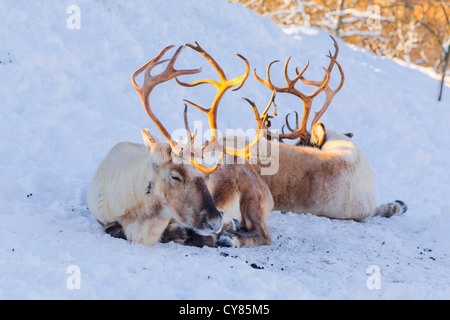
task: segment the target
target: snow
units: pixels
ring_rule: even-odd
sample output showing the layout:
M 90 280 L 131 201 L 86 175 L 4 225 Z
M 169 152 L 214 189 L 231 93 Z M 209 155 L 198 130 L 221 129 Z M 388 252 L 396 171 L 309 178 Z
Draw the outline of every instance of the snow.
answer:
M 326 32 L 310 27 L 281 27 L 238 4 L 214 0 L 116 1 L 0 1 L 0 102 L 2 113 L 0 126 L 0 299 L 400 299 L 450 299 L 450 202 L 449 198 L 450 136 L 450 87 L 444 86 L 443 102 L 437 103 L 438 81 L 418 71 L 389 59 L 384 59 L 338 40 L 340 48 L 339 60 L 345 72 L 345 84 L 322 119 L 327 128 L 343 132 L 353 132 L 355 141 L 366 153 L 374 168 L 378 203 L 401 199 L 409 205 L 406 215 L 390 218 L 373 218 L 361 223 L 288 213 L 273 212 L 267 219 L 273 242 L 270 246 L 250 248 L 197 248 L 168 243 L 149 248 L 105 235 L 85 204 L 87 186 L 101 160 L 113 145 L 121 141 L 141 142 L 141 129 L 157 130 L 144 112 L 138 96 L 130 84 L 130 75 L 167 45 L 198 42 L 215 57 L 230 78 L 242 74 L 245 65 L 233 53 L 242 53 L 261 76 L 270 60 L 292 57 L 291 71 L 311 60 L 306 77 L 319 80 L 328 61 L 325 55 L 333 45 Z M 183 88 L 172 82 L 157 88 L 150 98 L 158 116 L 173 130 L 183 125 L 181 98 L 185 98 L 206 106 L 215 92 L 209 87 Z M 219 114 L 219 128 L 253 128 L 252 110 L 241 99 L 242 95 L 255 101 L 261 110 L 272 94 L 251 76 L 241 90 L 227 93 L 222 102 Z M 177 68 L 203 68 L 204 77 L 217 77 L 208 65 L 191 50 L 185 49 L 177 62 Z M 80 29 L 67 29 L 68 8 L 72 3 L 80 7 Z M 295 99 L 281 96 L 277 99 L 280 115 L 301 108 Z M 272 67 L 272 79 L 282 85 L 281 62 Z M 192 109 L 189 114 L 190 122 L 202 119 L 202 114 Z

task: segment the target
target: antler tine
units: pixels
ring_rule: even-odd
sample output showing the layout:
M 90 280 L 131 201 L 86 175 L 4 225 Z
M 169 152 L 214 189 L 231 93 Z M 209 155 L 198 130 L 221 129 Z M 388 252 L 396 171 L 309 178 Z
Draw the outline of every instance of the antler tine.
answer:
M 289 113 L 287 114 L 285 119 L 285 123 L 288 129 L 292 132 L 294 132 L 299 129 L 298 114 L 296 111 L 293 111 L 295 115 L 296 122 L 296 126 L 295 129 L 292 129 L 289 123 L 288 119 L 291 114 L 292 113 Z
M 257 110 L 256 105 L 251 101 L 249 99 L 243 98 L 245 100 L 250 103 L 250 104 L 254 110 L 257 117 L 258 129 L 260 135 L 262 130 L 266 130 L 268 140 L 269 139 L 277 139 L 282 142 L 282 138 L 283 134 L 281 135 L 277 133 L 278 134 L 273 134 L 268 128 L 270 125 L 269 118 L 273 116 L 268 116 L 268 112 L 273 103 L 275 110 L 276 108 L 275 99 L 276 93 L 275 89 L 274 91 L 273 89 L 272 95 L 270 99 L 268 104 L 263 112 L 260 117 L 257 113 L 256 114 Z M 252 144 L 254 145 L 257 141 L 256 141 Z M 258 137 L 258 133 L 255 138 Z M 282 131 L 283 133 L 283 128 Z
M 213 58 L 199 45 L 197 41 L 194 41 L 195 45 L 187 44 L 185 45 L 187 46 L 201 54 L 202 56 L 210 62 L 218 73 L 221 80 L 222 79 L 227 80 L 227 79 L 223 70 Z
M 289 78 L 288 73 L 288 65 L 291 58 L 290 56 L 286 61 L 284 69 L 284 74 L 286 82 L 288 87 L 293 87 L 296 83 L 302 76 L 303 74 L 309 66 L 309 59 L 307 62 L 304 68 L 299 72 L 298 73 L 298 68 L 296 68 L 297 76 L 292 80 Z
M 204 108 L 186 99 L 181 99 L 184 101 L 195 107 L 199 110 L 205 113 L 208 113 L 209 111 L 209 109 Z
M 273 64 L 279 62 L 279 60 L 275 60 L 271 62 L 270 62 L 266 70 L 266 80 L 261 79 L 256 73 L 256 67 L 253 71 L 253 74 L 256 80 L 263 84 L 268 88 L 272 90 L 274 90 L 278 92 L 282 92 L 283 89 L 274 85 L 273 84 L 270 79 L 270 69 Z
M 311 129 L 318 122 L 321 116 L 322 116 L 329 106 L 332 100 L 336 94 L 342 87 L 343 86 L 345 77 L 341 66 L 334 58 L 330 56 L 330 59 L 337 65 L 341 75 L 341 79 L 340 83 L 336 89 L 335 90 L 331 90 L 327 84 L 327 86 L 324 91 L 326 95 L 326 99 L 322 107 L 319 111 L 315 113 L 315 115 L 311 124 Z
M 334 63 L 337 57 L 339 52 L 339 48 L 337 42 L 334 38 L 334 37 L 330 35 L 330 37 L 333 41 L 334 42 L 335 52 L 333 56 L 334 61 Z M 328 66 L 328 70 L 330 73 L 333 67 L 333 63 L 330 63 L 329 68 Z M 329 50 L 329 56 L 331 56 L 331 52 Z
M 184 46 L 180 46 L 170 60 L 164 71 L 157 75 L 151 76 L 150 71 L 156 66 L 169 60 L 160 61 L 161 57 L 169 50 L 175 46 L 171 45 L 166 47 L 155 57 L 141 67 L 135 72 L 133 74 L 131 80 L 133 86 L 139 95 L 144 106 L 149 116 L 163 135 L 168 141 L 172 149 L 177 155 L 181 151 L 176 149 L 176 144 L 169 133 L 159 120 L 154 114 L 150 106 L 149 99 L 150 94 L 156 85 L 168 81 L 177 76 L 199 73 L 202 69 L 178 70 L 174 70 L 174 64 Z M 144 82 L 142 86 L 136 84 L 136 77 L 145 70 Z
M 161 58 L 167 51 L 174 47 L 173 45 L 170 45 L 161 50 L 161 51 L 157 56 L 149 61 L 133 73 L 131 80 L 132 84 L 136 91 L 142 91 L 142 87 L 138 86 L 136 83 L 136 77 L 150 65 L 149 71 L 150 70 L 151 70 Z
M 275 95 L 275 91 L 274 91 L 268 105 L 267 106 L 261 115 L 260 115 L 255 103 L 247 98 L 242 98 L 250 104 L 253 110 L 255 115 L 255 119 L 257 122 L 257 131 L 255 137 L 245 148 L 238 150 L 237 154 L 246 158 L 252 157 L 251 149 L 261 138 L 263 134 L 263 129 L 269 134 L 268 129 L 264 122 L 267 121 L 268 112 L 271 106 L 274 101 Z
M 331 36 L 330 37 L 334 43 L 335 48 L 335 52 L 332 56 L 330 50 L 328 55 L 325 55 L 331 60 L 327 70 L 330 74 L 330 76 L 335 63 L 338 64 L 341 74 L 343 77 L 343 73 L 342 69 L 336 59 L 339 51 L 339 48 L 335 39 Z M 320 81 L 313 81 L 307 80 L 302 76 L 301 75 L 301 80 L 304 84 L 309 85 L 319 86 L 323 83 Z M 342 87 L 343 83 L 343 80 L 339 86 Z M 298 69 L 297 71 L 297 75 L 299 75 Z
M 330 60 L 330 64 L 326 70 L 331 76 L 331 73 L 335 64 L 337 65 L 341 76 L 341 80 L 338 86 L 333 91 L 329 86 L 329 82 L 327 82 L 323 90 L 326 95 L 326 99 L 322 107 L 319 111 L 315 113 L 314 117 L 311 123 L 311 129 L 318 122 L 321 117 L 325 112 L 329 106 L 332 100 L 336 94 L 342 87 L 344 83 L 345 78 L 343 70 L 341 66 L 336 59 L 338 55 L 339 51 L 339 47 L 336 40 L 331 36 L 330 36 L 334 43 L 335 51 L 332 56 L 330 51 L 327 56 Z M 320 82 L 307 80 L 303 77 L 301 77 L 301 80 L 304 84 L 317 86 L 321 86 L 323 84 Z
M 184 116 L 185 128 L 187 135 L 187 142 L 188 146 L 192 146 L 192 137 L 193 139 L 191 132 L 188 121 L 187 110 L 188 108 L 186 104 L 185 103 Z
M 245 70 L 244 74 L 231 80 L 230 84 L 231 86 L 235 86 L 238 85 L 238 87 L 234 89 L 231 90 L 233 91 L 237 91 L 240 89 L 241 89 L 245 82 L 248 77 L 250 70 L 250 65 L 247 59 L 241 55 L 237 53 L 234 54 L 243 60 L 246 66 L 246 70 Z
M 197 45 L 194 46 L 190 44 L 185 45 L 189 47 L 201 54 L 214 68 L 218 73 L 221 80 L 218 82 L 211 79 L 203 79 L 190 83 L 186 83 L 181 81 L 176 78 L 176 80 L 179 84 L 183 86 L 190 87 L 196 86 L 200 84 L 207 83 L 214 85 L 217 88 L 228 81 L 228 87 L 232 87 L 236 85 L 240 86 L 232 91 L 236 91 L 241 88 L 248 76 L 249 72 L 249 63 L 247 59 L 238 53 L 234 53 L 244 61 L 246 65 L 246 69 L 245 74 L 241 76 L 229 81 L 226 76 L 223 70 L 217 62 L 196 42 L 194 43 Z
M 285 124 L 282 125 L 281 132 L 283 134 L 276 136 L 277 135 L 272 135 L 272 133 L 268 132 L 268 137 L 271 138 L 277 138 L 281 143 L 284 136 L 289 135 L 284 132 L 285 127 L 287 127 L 290 132 L 293 133 L 297 130 L 299 129 L 298 114 L 296 111 L 293 111 L 294 115 L 295 113 L 296 125 L 295 129 L 294 129 L 291 127 L 288 119 L 291 114 L 292 113 L 288 113 L 285 118 Z
M 270 99 L 268 104 L 262 114 L 260 118 L 261 122 L 265 124 L 266 128 L 270 126 L 269 118 L 273 117 L 271 116 L 269 116 L 268 113 L 269 110 L 271 105 L 273 104 L 274 106 L 274 115 L 276 115 L 276 107 L 275 100 L 276 92 L 274 89 L 272 92 L 272 95 Z

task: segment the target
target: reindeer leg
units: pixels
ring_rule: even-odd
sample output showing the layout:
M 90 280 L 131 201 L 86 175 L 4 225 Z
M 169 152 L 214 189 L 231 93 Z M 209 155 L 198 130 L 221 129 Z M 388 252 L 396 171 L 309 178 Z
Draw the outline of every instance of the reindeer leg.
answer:
M 192 230 L 181 225 L 172 219 L 161 237 L 160 242 L 164 243 L 173 242 L 180 244 L 191 246 L 201 247 L 206 246 L 213 247 L 216 241 L 216 237 L 214 235 L 208 236 L 202 236 L 197 234 Z
M 124 232 L 123 227 L 119 222 L 115 221 L 107 224 L 102 224 L 103 230 L 106 233 L 110 235 L 115 238 L 125 239 L 126 241 L 126 237 Z
M 216 246 L 221 247 L 248 247 L 264 245 L 271 245 L 271 238 L 269 233 L 265 224 L 261 224 L 256 226 L 255 226 L 250 230 L 243 230 L 235 232 L 226 232 L 222 234 L 216 244 Z
M 388 218 L 394 216 L 403 214 L 407 211 L 408 207 L 404 202 L 400 200 L 396 200 L 396 201 L 390 203 L 386 203 L 381 205 L 377 207 L 375 211 L 374 216 L 380 216 Z
M 120 223 L 123 227 L 123 231 L 125 236 L 128 241 L 139 243 L 148 246 L 152 246 L 159 242 L 162 236 L 171 219 L 161 215 L 150 216 L 142 215 L 137 215 L 133 212 L 131 212 L 126 215 L 122 217 Z
M 196 233 L 191 229 L 185 227 L 181 225 L 172 219 L 171 221 L 165 230 L 160 240 L 163 243 L 167 243 L 172 241 L 176 243 L 190 246 L 203 247 L 203 246 L 214 247 L 216 243 L 218 235 L 213 234 L 208 236 L 203 236 Z M 228 226 L 224 225 L 224 229 Z
M 182 226 L 174 220 L 172 219 L 161 237 L 160 242 L 167 243 L 172 241 L 176 243 L 191 246 L 201 247 L 206 246 L 211 247 L 215 247 L 218 238 L 218 234 L 214 234 L 207 236 L 203 236 L 196 233 L 191 229 Z M 235 219 L 224 217 L 225 221 L 223 227 L 222 232 L 232 232 L 239 231 L 240 227 L 239 222 Z
M 169 224 L 169 225 L 164 232 L 160 240 L 160 242 L 164 243 L 173 242 L 184 245 L 191 246 L 201 247 L 205 246 L 214 247 L 216 241 L 217 235 L 203 236 L 196 233 L 192 230 L 183 226 L 179 225 L 174 219 Z
M 189 238 L 188 234 L 187 229 L 179 224 L 173 219 L 171 219 L 160 240 L 160 242 L 165 243 L 171 242 L 172 241 L 176 243 L 184 244 L 187 239 Z
M 241 230 L 237 231 L 229 231 L 222 234 L 219 238 L 217 245 L 227 247 L 247 247 L 265 245 L 269 245 L 271 242 L 271 238 L 266 225 L 266 217 L 271 210 L 271 206 L 267 205 L 266 201 L 262 200 L 258 197 L 247 197 L 243 195 L 240 201 L 240 209 L 242 216 Z
M 184 241 L 184 245 L 200 247 L 208 246 L 209 247 L 215 247 L 215 244 L 217 240 L 217 235 L 215 234 L 210 235 L 206 236 L 203 236 L 196 233 L 192 230 L 191 229 L 187 229 L 188 234 L 189 236 L 185 242 Z

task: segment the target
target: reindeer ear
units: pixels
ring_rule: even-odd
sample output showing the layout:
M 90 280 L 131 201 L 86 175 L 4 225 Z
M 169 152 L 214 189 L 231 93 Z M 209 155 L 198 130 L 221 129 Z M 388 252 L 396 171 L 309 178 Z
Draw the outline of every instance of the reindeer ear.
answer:
M 142 136 L 145 144 L 149 150 L 156 150 L 159 144 L 159 140 L 151 135 L 151 133 L 147 130 L 149 129 L 143 129 L 142 132 Z
M 154 153 L 156 163 L 162 164 L 171 161 L 171 149 L 169 145 L 165 143 L 162 142 L 151 134 L 147 129 L 143 129 L 142 132 L 144 143 L 148 149 L 153 155 Z
M 325 126 L 320 122 L 319 122 L 315 124 L 312 130 L 311 139 L 312 144 L 317 146 L 320 148 L 321 148 L 326 138 L 326 133 Z

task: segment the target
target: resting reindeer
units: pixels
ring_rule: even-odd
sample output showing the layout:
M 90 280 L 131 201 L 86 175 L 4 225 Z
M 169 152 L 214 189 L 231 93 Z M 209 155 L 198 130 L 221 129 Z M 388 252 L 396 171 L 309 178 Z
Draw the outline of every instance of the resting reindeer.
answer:
M 289 57 L 284 65 L 284 74 L 287 86 L 283 88 L 274 85 L 270 78 L 270 68 L 275 61 L 268 64 L 266 80 L 260 79 L 254 70 L 253 74 L 257 80 L 273 91 L 272 99 L 265 111 L 269 108 L 275 97 L 275 92 L 293 94 L 302 100 L 304 108 L 303 118 L 299 127 L 297 113 L 296 115 L 296 127 L 292 129 L 286 115 L 286 124 L 291 133 L 274 134 L 268 131 L 267 136 L 280 142 L 286 139 L 299 139 L 295 146 L 283 143 L 277 144 L 278 154 L 270 161 L 279 161 L 279 169 L 274 175 L 261 175 L 262 179 L 268 186 L 272 194 L 274 202 L 274 210 L 289 211 L 299 213 L 307 213 L 339 219 L 351 219 L 360 221 L 374 215 L 379 215 L 388 217 L 406 212 L 407 206 L 400 200 L 377 207 L 374 189 L 374 175 L 370 162 L 359 147 L 351 140 L 352 134 L 343 134 L 327 130 L 323 124 L 318 121 L 328 107 L 336 93 L 341 89 L 344 81 L 344 74 L 340 65 L 336 60 L 339 48 L 334 38 L 335 52 L 333 56 L 329 53 L 330 64 L 325 71 L 325 75 L 322 81 L 310 81 L 305 79 L 303 75 L 309 63 L 299 72 L 296 68 L 296 75 L 294 79 L 289 78 L 288 71 Z M 322 107 L 315 115 L 311 124 L 311 134 L 306 129 L 313 99 L 323 91 L 326 95 L 326 99 Z M 333 66 L 337 64 L 341 77 L 341 81 L 335 90 L 330 90 L 329 83 Z M 307 95 L 296 89 L 295 85 L 299 80 L 304 84 L 318 87 L 316 91 Z M 266 130 L 270 123 L 266 111 L 261 120 Z M 263 165 L 254 165 L 255 170 L 259 172 Z M 278 143 L 270 141 L 268 149 L 271 150 L 271 144 Z
M 175 141 L 153 113 L 149 101 L 149 96 L 155 86 L 179 76 L 199 73 L 201 69 L 189 70 L 174 70 L 174 64 L 183 47 L 179 48 L 166 67 L 160 74 L 152 76 L 150 72 L 156 66 L 168 60 L 159 61 L 163 55 L 174 46 L 169 46 L 162 50 L 158 56 L 151 60 L 133 74 L 132 81 L 133 86 L 138 93 L 148 114 L 169 143 L 160 142 L 147 130 L 142 130 L 145 145 L 125 142 L 120 143 L 113 148 L 99 166 L 88 188 L 87 200 L 91 212 L 103 227 L 104 231 L 114 236 L 151 246 L 160 241 L 174 241 L 200 246 L 207 245 L 214 246 L 220 233 L 219 244 L 230 246 L 252 246 L 270 244 L 271 240 L 266 224 L 266 217 L 272 210 L 273 202 L 269 189 L 248 163 L 236 164 L 236 157 L 249 158 L 251 148 L 259 141 L 262 124 L 258 121 L 258 133 L 250 145 L 238 150 L 225 149 L 217 140 L 217 111 L 221 99 L 228 89 L 237 86 L 236 91 L 243 85 L 249 73 L 249 64 L 246 59 L 238 55 L 246 63 L 246 70 L 243 76 L 228 80 L 220 66 L 198 44 L 188 46 L 203 55 L 219 73 L 220 82 L 207 79 L 189 83 L 183 83 L 177 79 L 180 84 L 187 86 L 193 86 L 204 83 L 213 84 L 217 90 L 217 94 L 210 108 L 206 109 L 189 102 L 207 115 L 212 132 L 212 140 L 202 146 L 199 154 L 192 147 L 195 140 L 190 133 L 187 117 L 187 106 L 185 110 L 185 124 L 188 139 L 186 145 Z M 210 168 L 201 164 L 202 156 L 213 151 L 220 151 L 221 162 Z M 136 77 L 145 70 L 143 87 L 136 85 Z M 241 230 L 236 230 L 238 225 L 233 218 L 240 222 Z M 258 111 L 254 107 L 255 117 L 260 118 Z

